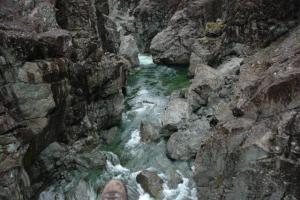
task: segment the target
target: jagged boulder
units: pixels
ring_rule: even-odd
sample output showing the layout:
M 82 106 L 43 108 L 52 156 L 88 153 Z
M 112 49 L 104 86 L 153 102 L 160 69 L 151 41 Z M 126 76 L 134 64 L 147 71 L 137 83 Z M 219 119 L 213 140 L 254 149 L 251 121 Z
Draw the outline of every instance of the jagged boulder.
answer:
M 137 181 L 141 186 L 144 190 L 145 192 L 149 193 L 152 197 L 156 198 L 160 198 L 162 194 L 163 186 L 163 180 L 158 176 L 156 172 L 151 171 L 147 170 L 145 170 L 141 172 L 141 173 L 137 175 L 136 179 Z
M 144 142 L 150 142 L 159 140 L 161 136 L 160 133 L 160 127 L 152 123 L 146 121 L 142 121 L 140 125 L 140 129 L 141 141 Z

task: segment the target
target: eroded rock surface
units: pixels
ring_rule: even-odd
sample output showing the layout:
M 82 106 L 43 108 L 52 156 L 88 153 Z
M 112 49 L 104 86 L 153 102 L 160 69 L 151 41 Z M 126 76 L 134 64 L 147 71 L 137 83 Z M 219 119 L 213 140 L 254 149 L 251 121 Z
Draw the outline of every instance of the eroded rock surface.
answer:
M 151 171 L 147 170 L 145 170 L 138 174 L 136 178 L 137 181 L 142 187 L 145 191 L 145 192 L 149 193 L 152 197 L 157 198 L 161 197 L 163 188 L 163 180 L 158 176 L 156 172 Z
M 235 198 L 242 199 L 258 199 L 266 197 L 270 199 L 299 199 L 299 176 L 299 156 L 298 152 L 299 146 L 298 116 L 299 112 L 299 79 L 298 75 L 299 61 L 299 47 L 298 42 L 300 29 L 296 28 L 287 38 L 274 44 L 267 48 L 259 51 L 243 65 L 235 94 L 233 102 L 244 114 L 234 119 L 228 120 L 218 126 L 198 153 L 195 165 L 195 179 L 199 187 L 199 199 L 218 199 L 222 197 L 229 199 Z
M 58 166 L 51 166 L 55 163 L 45 163 L 45 166 L 51 168 L 42 173 L 37 173 L 40 169 L 36 166 L 32 168 L 39 154 L 51 143 L 58 141 L 71 144 L 80 138 L 92 135 L 103 129 L 111 128 L 120 122 L 123 109 L 123 95 L 122 90 L 126 82 L 127 72 L 131 65 L 127 59 L 118 55 L 120 43 L 120 37 L 113 21 L 106 17 L 109 10 L 103 6 L 104 1 L 91 1 L 87 0 L 71 1 L 20 1 L 16 2 L 6 1 L 0 1 L 0 82 L 1 86 L 0 93 L 1 106 L 0 165 L 1 179 L 0 177 L 0 199 L 27 199 L 39 190 L 38 186 L 33 188 L 31 187 L 36 181 L 47 180 L 48 176 Z M 98 160 L 91 160 L 90 165 L 95 166 L 99 165 Z M 34 175 L 29 178 L 27 174 Z M 64 148 L 58 147 L 57 151 Z

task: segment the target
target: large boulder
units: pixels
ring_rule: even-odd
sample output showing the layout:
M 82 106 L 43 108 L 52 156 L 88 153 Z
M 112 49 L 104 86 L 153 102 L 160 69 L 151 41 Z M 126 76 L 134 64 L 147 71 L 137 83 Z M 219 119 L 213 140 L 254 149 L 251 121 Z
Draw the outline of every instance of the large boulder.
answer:
M 162 121 L 162 125 L 163 125 L 161 133 L 166 136 L 170 136 L 173 133 L 177 131 L 180 126 L 180 123 L 187 119 L 189 115 L 189 105 L 186 99 L 180 98 L 174 98 L 170 100 L 164 113 Z
M 205 120 L 201 120 L 201 119 L 191 124 L 192 127 L 186 130 L 180 130 L 176 133 L 172 134 L 167 143 L 167 154 L 171 159 L 178 160 L 190 160 L 191 158 L 195 158 L 196 154 L 198 151 L 201 145 L 205 140 L 207 136 L 206 135 L 210 127 L 208 122 Z
M 187 94 L 187 98 L 190 106 L 193 112 L 195 112 L 202 107 L 208 105 L 210 97 L 215 95 L 215 91 L 219 89 L 221 86 L 223 82 L 223 78 L 218 70 L 215 69 L 207 65 L 203 64 L 196 64 L 196 62 L 194 66 L 193 64 L 190 68 L 194 75 L 194 80 L 193 78 L 192 83 L 189 88 Z
M 158 176 L 156 172 L 147 170 L 142 171 L 136 178 L 137 181 L 141 186 L 144 190 L 145 192 L 149 193 L 152 197 L 157 198 L 161 198 L 163 187 L 163 180 Z
M 144 142 L 150 142 L 159 140 L 161 136 L 160 133 L 160 127 L 152 123 L 146 121 L 142 121 L 140 125 L 140 129 L 141 141 Z

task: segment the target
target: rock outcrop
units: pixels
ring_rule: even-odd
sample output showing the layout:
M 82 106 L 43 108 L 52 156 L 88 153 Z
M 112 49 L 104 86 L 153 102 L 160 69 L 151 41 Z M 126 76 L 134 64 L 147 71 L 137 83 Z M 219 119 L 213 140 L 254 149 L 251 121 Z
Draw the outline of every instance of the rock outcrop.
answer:
M 249 0 L 245 1 L 237 0 L 224 1 L 208 0 L 188 0 L 182 2 L 168 22 L 166 27 L 154 37 L 151 43 L 150 49 L 156 63 L 168 64 L 187 65 L 190 63 L 190 58 L 193 53 L 198 56 L 207 64 L 214 65 L 219 64 L 219 59 L 229 54 L 241 54 L 248 53 L 249 46 L 254 48 L 266 46 L 279 37 L 287 33 L 291 28 L 295 27 L 298 23 L 297 17 L 299 16 L 299 2 L 295 0 L 287 1 Z
M 177 10 L 168 23 L 168 26 L 154 37 L 151 43 L 150 49 L 156 63 L 182 65 L 189 64 L 190 56 L 192 52 L 191 48 L 195 40 L 205 35 L 205 26 L 206 22 L 215 21 L 220 18 L 222 14 L 221 10 L 222 6 L 222 1 L 204 0 L 205 1 L 194 0 L 190 0 L 185 2 L 181 9 Z
M 28 199 L 35 191 L 31 192 L 31 186 L 39 177 L 33 177 L 37 169 L 32 167 L 41 151 L 51 143 L 57 141 L 68 143 L 72 143 L 80 138 L 96 133 L 100 130 L 109 128 L 120 123 L 123 106 L 123 95 L 122 90 L 126 82 L 127 72 L 131 65 L 128 60 L 118 55 L 120 43 L 120 39 L 114 23 L 106 16 L 109 11 L 105 6 L 106 1 L 91 1 L 87 0 L 69 1 L 23 1 L 13 2 L 4 0 L 0 2 L 0 92 L 0 120 L 1 124 L 0 143 L 0 199 Z
M 217 199 L 221 198 L 230 199 L 259 199 L 267 197 L 269 199 L 299 199 L 299 194 L 299 135 L 298 124 L 300 103 L 299 98 L 300 93 L 299 88 L 299 42 L 300 28 L 298 27 L 285 39 L 274 44 L 267 48 L 259 51 L 243 65 L 235 94 L 235 104 L 242 114 L 217 126 L 209 140 L 203 145 L 198 153 L 195 166 L 195 179 L 199 187 L 199 199 Z
M 171 159 L 180 160 L 191 160 L 197 154 L 194 167 L 194 179 L 198 187 L 198 199 L 299 199 L 299 177 L 295 174 L 299 174 L 299 141 L 297 123 L 299 112 L 299 79 L 298 75 L 299 57 L 299 25 L 297 28 L 299 13 L 299 2 L 241 1 L 223 1 L 221 7 L 225 9 L 221 13 L 216 12 L 216 21 L 207 20 L 201 25 L 196 26 L 202 30 L 202 34 L 197 35 L 185 51 L 175 42 L 171 40 L 174 27 L 179 23 L 170 24 L 152 40 L 152 48 L 156 62 L 172 64 L 190 64 L 189 75 L 193 79 L 182 100 L 187 101 L 189 112 L 184 120 L 178 120 L 178 127 L 168 140 L 167 153 Z M 170 40 L 170 45 L 176 44 L 178 49 L 174 50 L 169 46 L 165 48 Z M 204 4 L 210 1 L 200 1 Z M 189 30 L 178 28 L 174 30 Z M 173 104 L 171 100 L 169 107 Z

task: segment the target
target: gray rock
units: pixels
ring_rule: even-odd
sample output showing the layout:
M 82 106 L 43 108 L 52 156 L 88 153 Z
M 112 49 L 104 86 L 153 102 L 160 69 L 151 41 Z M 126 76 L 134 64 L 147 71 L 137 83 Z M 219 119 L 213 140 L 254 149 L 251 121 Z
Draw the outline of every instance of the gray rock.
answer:
M 21 83 L 16 83 L 6 87 L 6 89 L 10 94 L 11 95 L 15 95 L 11 97 L 15 97 L 18 99 L 19 107 L 22 115 L 24 119 L 30 119 L 35 118 L 44 117 L 55 107 L 55 103 L 53 97 L 50 84 L 42 83 L 44 84 L 31 84 L 23 83 L 19 82 Z
M 121 37 L 121 42 L 119 52 L 119 54 L 124 55 L 128 58 L 133 66 L 135 66 L 139 65 L 139 60 L 138 58 L 139 50 L 137 46 L 135 38 L 131 35 L 128 35 Z
M 189 112 L 189 106 L 187 101 L 185 100 L 187 99 L 179 98 L 175 98 L 170 100 L 164 113 L 162 121 L 162 125 L 163 125 L 161 133 L 164 135 L 168 136 L 177 131 L 181 122 L 188 118 Z
M 215 91 L 220 88 L 223 82 L 223 78 L 219 72 L 215 69 L 214 69 L 209 66 L 202 64 L 197 64 L 197 65 L 193 67 L 193 69 L 195 76 L 187 92 L 187 98 L 190 106 L 193 112 L 197 112 L 197 110 L 204 106 L 206 106 L 209 102 L 209 98 L 211 98 L 211 96 L 216 96 Z
M 39 67 L 37 63 L 31 62 L 27 62 L 19 69 L 18 76 L 18 80 L 25 83 L 43 83 L 43 73 L 41 69 Z
M 200 120 L 196 123 L 192 124 L 194 130 L 191 129 L 179 131 L 173 134 L 172 134 L 167 143 L 167 155 L 171 158 L 175 160 L 190 160 L 190 159 L 195 157 L 198 151 L 201 146 L 201 144 L 205 142 L 207 136 L 206 133 L 207 133 L 209 129 L 209 125 L 207 121 Z
M 146 121 L 142 121 L 140 125 L 140 131 L 141 141 L 144 142 L 150 142 L 159 140 L 161 136 L 160 133 L 160 128 L 156 125 L 152 123 Z
M 168 177 L 169 175 L 168 185 L 171 189 L 175 189 L 177 188 L 179 184 L 183 183 L 183 180 L 181 176 L 178 172 L 172 170 L 169 174 Z
M 239 71 L 241 65 L 244 59 L 242 58 L 233 57 L 233 58 L 229 59 L 231 60 L 226 61 L 223 63 L 217 68 L 223 76 L 234 75 L 238 74 L 235 72 Z
M 191 48 L 197 39 L 204 36 L 205 26 L 202 22 L 207 22 L 207 20 L 215 20 L 219 17 L 221 17 L 222 7 L 222 3 L 216 0 L 202 1 L 190 0 L 192 1 L 186 2 L 186 7 L 179 7 L 179 8 L 170 19 L 168 26 L 155 36 L 151 42 L 150 50 L 153 56 L 156 63 L 171 64 L 181 64 L 185 65 L 189 64 L 190 56 L 192 52 Z
M 137 175 L 136 179 L 137 181 L 141 186 L 144 190 L 145 192 L 149 193 L 152 197 L 156 198 L 160 198 L 162 194 L 163 186 L 163 180 L 158 176 L 156 172 L 151 171 L 147 170 L 145 170 L 141 172 L 141 173 Z
M 47 171 L 51 171 L 55 166 L 57 161 L 61 159 L 62 158 L 66 157 L 67 153 L 68 150 L 66 146 L 63 145 L 56 142 L 51 144 L 40 154 L 39 158 L 40 160 L 40 161 Z
M 246 199 L 250 198 L 257 199 L 267 198 L 272 199 L 299 199 L 299 166 L 299 142 L 298 126 L 299 122 L 299 100 L 299 70 L 294 61 L 299 60 L 299 56 L 292 56 L 298 47 L 295 42 L 299 37 L 299 27 L 286 38 L 260 51 L 247 59 L 241 69 L 239 80 L 236 84 L 236 90 L 232 97 L 231 104 L 236 105 L 243 115 L 236 118 L 220 115 L 221 110 L 229 110 L 226 102 L 219 104 L 219 110 L 214 107 L 222 121 L 203 144 L 196 157 L 194 179 L 199 188 L 198 195 L 199 199 L 217 199 L 221 198 L 230 199 Z M 289 182 L 289 190 L 285 186 L 284 182 Z
M 119 130 L 119 128 L 118 127 L 114 127 L 108 130 L 101 131 L 100 136 L 102 138 L 103 138 L 106 144 L 111 145 L 113 144 L 118 136 L 119 133 L 120 135 Z

